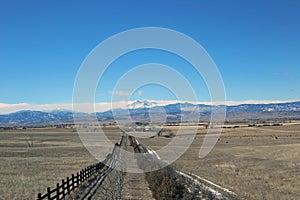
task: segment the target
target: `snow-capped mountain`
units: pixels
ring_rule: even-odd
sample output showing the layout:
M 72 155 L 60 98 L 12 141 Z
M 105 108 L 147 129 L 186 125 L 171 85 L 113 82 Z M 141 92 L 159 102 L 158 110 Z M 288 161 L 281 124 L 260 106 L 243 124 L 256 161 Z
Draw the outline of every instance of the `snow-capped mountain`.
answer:
M 154 107 L 159 105 L 159 103 L 152 100 L 138 100 L 136 101 L 135 101 L 127 105 L 127 109 L 132 109 L 145 108 L 149 108 Z
M 300 111 L 300 102 L 290 102 L 292 103 L 288 103 L 264 104 L 243 104 L 235 106 L 227 106 L 227 112 L 287 112 Z
M 20 111 L 13 113 L 8 114 L 0 115 L 0 125 L 23 125 L 38 124 L 51 122 L 56 123 L 61 123 L 66 120 L 71 119 L 73 119 L 73 111 L 55 110 L 51 112 L 34 111 L 28 110 L 22 110 L 24 111 Z M 89 115 L 88 114 L 84 113 L 79 113 L 79 115 L 84 117 Z
M 139 100 L 128 104 L 127 108 L 123 108 L 90 114 L 86 113 L 76 113 L 76 116 L 82 119 L 87 119 L 92 115 L 96 115 L 99 121 L 112 121 L 116 119 L 128 120 L 129 117 L 133 119 L 144 121 L 150 120 L 150 118 L 155 118 L 160 119 L 161 116 L 166 116 L 170 121 L 183 119 L 193 120 L 200 116 L 201 120 L 209 120 L 212 109 L 224 108 L 224 106 L 215 106 L 200 104 L 182 103 L 178 103 L 163 105 L 161 103 L 150 100 Z M 283 118 L 300 119 L 300 100 L 299 102 L 264 104 L 244 104 L 232 106 L 226 106 L 227 114 L 227 119 L 243 120 L 248 119 L 260 119 Z M 47 123 L 56 123 L 73 122 L 73 112 L 64 110 L 55 110 L 51 112 L 34 111 L 28 110 L 24 110 L 18 112 L 0 115 L 0 126 L 8 126 L 27 125 Z

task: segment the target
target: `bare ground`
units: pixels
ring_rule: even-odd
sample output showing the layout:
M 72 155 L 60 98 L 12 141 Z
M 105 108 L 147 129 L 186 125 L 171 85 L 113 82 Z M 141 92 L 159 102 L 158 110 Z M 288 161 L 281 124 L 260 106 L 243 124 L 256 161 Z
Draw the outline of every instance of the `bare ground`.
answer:
M 300 125 L 296 123 L 275 127 L 245 127 L 224 129 L 223 133 L 213 151 L 203 159 L 198 159 L 198 153 L 206 132 L 205 128 L 198 130 L 196 138 L 191 146 L 182 157 L 173 164 L 176 168 L 186 172 L 191 172 L 231 190 L 245 199 L 300 199 Z M 71 129 L 33 129 L 30 130 L 0 131 L 0 199 L 35 199 L 38 192 L 46 192 L 46 187 L 53 187 L 64 178 L 97 161 L 83 146 L 76 132 Z M 142 143 L 156 150 L 169 143 L 173 138 L 159 137 L 140 139 Z M 106 127 L 106 132 L 112 142 L 120 141 L 120 133 L 118 129 Z M 176 127 L 168 127 L 169 131 L 176 132 Z
M 191 172 L 207 179 L 233 191 L 246 199 L 300 199 L 300 124 L 287 125 L 276 127 L 243 127 L 239 128 L 223 129 L 223 133 L 215 147 L 211 153 L 203 159 L 199 159 L 198 155 L 206 130 L 202 129 L 198 130 L 196 138 L 191 146 L 180 159 L 177 160 L 173 165 L 185 172 Z M 142 143 L 147 144 L 156 150 L 167 144 L 172 139 L 166 138 L 157 138 L 143 139 Z M 176 127 L 170 127 L 170 130 L 175 131 Z

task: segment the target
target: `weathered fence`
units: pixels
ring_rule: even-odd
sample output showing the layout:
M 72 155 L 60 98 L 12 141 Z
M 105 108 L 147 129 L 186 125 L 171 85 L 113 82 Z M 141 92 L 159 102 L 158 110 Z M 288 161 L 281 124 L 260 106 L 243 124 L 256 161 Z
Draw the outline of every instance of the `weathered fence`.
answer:
M 101 161 L 100 163 L 94 164 L 88 167 L 83 169 L 75 175 L 73 173 L 71 177 L 67 177 L 65 181 L 64 178 L 61 183 L 57 183 L 56 188 L 52 189 L 49 186 L 47 189 L 47 193 L 43 195 L 39 192 L 38 195 L 37 200 L 45 200 L 43 199 L 52 200 L 59 200 L 64 199 L 65 196 L 70 194 L 73 190 L 77 188 L 89 178 L 93 175 L 98 172 L 106 166 Z
M 123 146 L 126 142 L 126 138 L 127 137 L 123 136 L 122 137 L 120 144 L 116 143 L 112 152 L 112 154 L 108 154 L 105 160 L 99 163 L 95 164 L 83 169 L 75 175 L 73 173 L 71 177 L 67 177 L 65 181 L 64 178 L 61 183 L 57 183 L 56 188 L 52 189 L 49 186 L 47 189 L 47 193 L 46 193 L 42 195 L 42 193 L 38 193 L 38 195 L 37 200 L 45 200 L 43 199 L 52 200 L 61 200 L 65 198 L 65 196 L 70 194 L 73 190 L 77 188 L 88 179 L 93 175 L 101 170 L 105 167 L 112 168 L 112 166 L 106 166 L 107 163 L 109 159 L 113 159 L 117 158 L 115 156 L 119 155 L 120 147 L 121 146 Z

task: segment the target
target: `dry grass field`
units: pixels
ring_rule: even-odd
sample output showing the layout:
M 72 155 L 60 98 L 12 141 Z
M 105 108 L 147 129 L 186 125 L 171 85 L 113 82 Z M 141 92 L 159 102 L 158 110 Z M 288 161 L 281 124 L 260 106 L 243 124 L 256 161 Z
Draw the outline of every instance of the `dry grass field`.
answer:
M 38 192 L 46 193 L 46 187 L 55 187 L 57 182 L 59 182 L 72 174 L 77 172 L 91 164 L 98 162 L 83 146 L 77 132 L 73 132 L 73 129 L 29 129 L 25 130 L 0 131 L 0 200 L 15 199 L 19 200 L 26 199 L 35 199 Z M 120 137 L 120 131 L 115 129 L 111 131 L 108 128 L 109 135 L 113 142 L 119 141 Z
M 203 159 L 199 159 L 198 155 L 206 130 L 201 128 L 198 132 L 196 138 L 191 146 L 181 158 L 173 164 L 176 168 L 185 172 L 191 172 L 214 182 L 235 192 L 241 197 L 248 199 L 300 199 L 300 124 L 285 124 L 284 126 L 270 127 L 246 127 L 224 129 L 222 134 L 217 144 L 211 153 Z M 155 149 L 159 149 L 162 146 L 167 144 L 171 139 L 167 138 L 156 138 L 150 139 L 145 139 L 141 142 L 151 146 Z M 174 127 L 169 129 L 174 131 Z
M 192 145 L 182 157 L 173 164 L 178 169 L 184 172 L 191 172 L 214 182 L 233 191 L 246 199 L 300 199 L 300 124 L 285 124 L 284 126 L 272 127 L 246 127 L 224 129 L 219 141 L 211 153 L 203 159 L 198 159 L 198 153 L 207 129 L 200 129 Z M 44 193 L 48 186 L 54 187 L 56 183 L 85 167 L 97 161 L 83 146 L 76 132 L 71 129 L 29 129 L 25 130 L 0 131 L 0 199 L 35 199 L 38 192 Z M 159 137 L 140 139 L 141 143 L 154 149 L 158 149 L 168 143 L 173 138 Z M 120 131 L 115 128 L 105 127 L 106 132 L 113 143 L 120 140 Z M 175 133 L 176 127 L 166 127 Z

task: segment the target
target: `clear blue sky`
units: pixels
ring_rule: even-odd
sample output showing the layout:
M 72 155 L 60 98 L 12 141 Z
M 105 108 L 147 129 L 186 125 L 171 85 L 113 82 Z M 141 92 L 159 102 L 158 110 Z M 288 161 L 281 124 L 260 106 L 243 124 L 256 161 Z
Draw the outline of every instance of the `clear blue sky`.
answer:
M 114 34 L 133 28 L 151 26 L 170 28 L 181 32 L 193 38 L 203 46 L 211 56 L 217 65 L 223 78 L 227 94 L 227 99 L 234 101 L 251 99 L 264 100 L 287 100 L 300 99 L 300 1 L 296 0 L 266 1 L 257 0 L 247 1 L 232 1 L 228 0 L 202 1 L 197 0 L 185 1 L 63 1 L 30 0 L 23 1 L 8 0 L 0 2 L 0 64 L 1 68 L 0 89 L 0 103 L 18 103 L 25 102 L 34 104 L 55 103 L 72 103 L 72 96 L 73 84 L 78 70 L 83 60 L 97 44 Z M 164 64 L 177 65 L 184 65 L 184 61 L 178 61 L 173 57 L 163 53 L 149 51 L 151 56 L 146 51 L 137 53 L 138 60 L 133 56 L 119 62 L 120 65 L 128 64 L 128 66 L 150 62 L 170 62 Z M 97 101 L 108 101 L 115 79 L 107 79 L 107 84 L 99 88 Z M 150 90 L 144 94 L 143 98 L 161 99 L 169 97 L 159 96 L 159 92 L 154 94 Z M 117 61 L 109 73 L 116 74 L 116 78 L 122 75 L 122 70 L 118 70 Z M 187 70 L 185 75 L 193 82 L 192 72 Z M 199 100 L 208 101 L 208 97 L 199 93 Z

